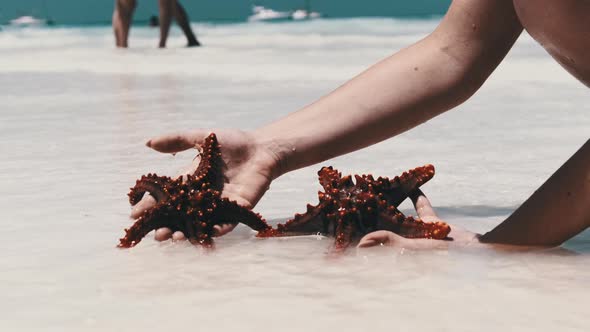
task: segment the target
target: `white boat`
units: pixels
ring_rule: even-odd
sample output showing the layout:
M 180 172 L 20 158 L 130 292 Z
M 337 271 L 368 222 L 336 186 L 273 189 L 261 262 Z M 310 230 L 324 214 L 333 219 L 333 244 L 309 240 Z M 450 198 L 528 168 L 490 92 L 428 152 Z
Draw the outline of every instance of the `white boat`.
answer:
M 291 15 L 291 19 L 295 20 L 312 19 L 321 17 L 321 14 L 317 12 L 308 12 L 307 10 L 301 9 L 296 9 Z
M 283 20 L 291 18 L 291 13 L 287 12 L 281 12 L 277 11 L 261 6 L 256 6 L 256 5 L 252 7 L 252 15 L 248 17 L 248 21 L 264 21 Z
M 21 17 L 14 19 L 10 21 L 10 25 L 15 26 L 23 27 L 28 26 L 38 26 L 45 25 L 47 21 L 43 19 L 39 19 L 32 16 L 21 16 Z

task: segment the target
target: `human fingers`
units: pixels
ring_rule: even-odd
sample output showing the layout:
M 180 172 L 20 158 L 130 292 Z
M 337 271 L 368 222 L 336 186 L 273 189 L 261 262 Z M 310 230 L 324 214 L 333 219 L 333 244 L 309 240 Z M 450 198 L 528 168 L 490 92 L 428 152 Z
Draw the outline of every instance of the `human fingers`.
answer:
M 164 227 L 157 230 L 156 230 L 154 238 L 158 241 L 163 241 L 167 240 L 171 238 L 174 241 L 183 241 L 187 239 L 183 233 L 179 231 L 174 232 L 173 233 L 171 229 Z
M 160 241 L 164 241 L 170 239 L 173 235 L 173 233 L 171 229 L 167 228 L 163 227 L 165 228 L 160 228 L 155 231 L 155 235 L 154 236 L 155 240 Z
M 156 230 L 154 238 L 158 241 L 163 241 L 167 240 L 171 238 L 174 241 L 183 241 L 187 239 L 184 233 L 180 231 L 172 232 L 172 230 L 168 228 L 164 227 Z M 229 224 L 225 224 L 219 225 L 214 226 L 214 236 L 218 237 L 226 234 L 232 231 L 235 227 L 235 225 Z
M 154 206 L 155 206 L 156 202 L 155 198 L 152 196 L 148 194 L 146 194 L 137 204 L 132 207 L 131 216 L 132 219 L 136 219 L 140 217 L 145 211 Z
M 153 138 L 146 142 L 146 146 L 163 153 L 174 153 L 186 150 L 202 144 L 209 133 L 209 131 L 199 130 L 188 132 L 165 135 Z
M 416 212 L 421 220 L 428 222 L 435 221 L 439 221 L 441 220 L 437 215 L 434 210 L 430 202 L 423 192 L 419 189 L 417 189 L 411 193 L 410 197 L 414 205 Z
M 379 231 L 372 232 L 366 235 L 359 241 L 358 248 L 363 248 L 372 247 L 376 246 L 381 245 L 393 246 L 397 241 L 403 241 L 402 237 L 390 231 L 381 230 Z
M 224 235 L 232 231 L 237 225 L 231 224 L 224 224 L 220 225 L 215 225 L 213 228 L 214 232 L 214 236 L 219 237 Z
M 367 248 L 381 245 L 385 246 L 419 250 L 426 249 L 443 249 L 448 248 L 448 241 L 441 241 L 429 239 L 408 239 L 389 231 L 374 231 L 366 235 L 362 238 L 356 248 Z
M 175 241 L 183 241 L 187 240 L 187 239 L 184 233 L 180 231 L 177 231 L 172 234 L 172 240 Z

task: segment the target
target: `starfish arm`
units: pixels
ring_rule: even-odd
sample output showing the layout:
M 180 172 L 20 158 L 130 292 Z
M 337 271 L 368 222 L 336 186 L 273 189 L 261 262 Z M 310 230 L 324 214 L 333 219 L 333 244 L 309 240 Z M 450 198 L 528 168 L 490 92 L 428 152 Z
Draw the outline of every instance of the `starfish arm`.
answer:
M 236 202 L 223 197 L 217 203 L 217 207 L 212 218 L 215 224 L 219 224 L 228 223 L 233 224 L 242 223 L 259 232 L 265 232 L 270 230 L 271 228 L 260 215 L 245 207 L 241 206 Z
M 434 177 L 435 173 L 435 169 L 433 165 L 428 164 L 421 167 L 418 167 L 403 173 L 399 178 L 399 182 L 406 192 L 410 192 L 418 188 L 423 185 Z
M 207 248 L 213 248 L 214 244 L 213 239 L 213 223 L 211 220 L 212 215 L 207 216 L 210 218 L 205 217 L 202 211 L 194 209 L 187 213 L 182 224 L 184 228 L 181 230 L 192 244 L 198 245 L 197 244 Z
M 126 233 L 124 237 L 120 239 L 119 248 L 128 248 L 133 247 L 136 245 L 151 231 L 166 225 L 165 221 L 169 217 L 161 211 L 163 211 L 161 204 L 148 210 L 140 217 L 139 217 L 131 227 L 125 230 Z
M 410 195 L 410 193 L 417 189 L 433 178 L 435 171 L 434 166 L 429 164 L 421 167 L 418 167 L 403 173 L 402 175 L 398 176 L 391 180 L 384 178 L 378 178 L 373 185 L 378 191 L 383 193 L 384 197 L 388 202 L 388 203 L 397 207 Z
M 388 208 L 388 209 L 380 212 L 377 221 L 377 230 L 385 230 L 390 231 L 407 238 L 418 238 L 441 239 L 445 239 L 450 232 L 451 229 L 449 225 L 443 222 L 423 222 L 422 220 L 411 217 L 407 217 L 397 209 Z
M 205 248 L 209 249 L 213 249 L 215 245 L 214 246 L 214 241 L 212 237 L 207 237 L 207 238 L 199 240 L 195 243 L 195 241 L 192 241 L 193 244 L 198 244 Z
M 288 220 L 285 224 L 279 224 L 276 231 L 271 236 L 286 236 L 305 235 L 321 233 L 328 233 L 326 219 L 324 212 L 324 204 L 320 202 L 317 206 L 307 205 L 307 211 L 302 214 L 296 214 L 293 219 Z
M 356 234 L 356 218 L 353 214 L 349 213 L 344 213 L 339 216 L 339 220 L 336 222 L 335 233 L 335 241 L 333 249 L 336 252 L 340 252 L 346 249 L 353 241 Z
M 215 190 L 222 191 L 224 185 L 225 179 L 223 172 L 224 164 L 221 154 L 219 145 L 215 134 L 211 133 L 205 140 L 202 146 L 201 156 L 201 160 L 193 175 L 198 183 L 202 184 L 206 184 L 211 188 Z
M 383 211 L 379 213 L 377 220 L 376 230 L 385 230 L 393 232 L 399 235 L 401 223 L 405 220 L 405 216 L 400 212 L 396 209 L 395 211 Z
M 337 170 L 330 166 L 328 167 L 322 167 L 318 173 L 319 182 L 326 192 L 328 192 L 332 189 L 337 186 L 341 179 L 341 173 Z
M 134 187 L 130 189 L 130 191 L 128 195 L 130 204 L 133 205 L 137 204 L 142 198 L 145 193 L 149 192 L 158 202 L 163 200 L 164 198 L 168 196 L 166 192 L 168 185 L 172 182 L 171 178 L 164 176 L 159 176 L 155 174 L 150 174 L 142 176 L 136 183 Z
M 401 236 L 408 238 L 422 238 L 442 240 L 446 238 L 451 230 L 450 226 L 443 222 L 424 222 L 419 219 L 415 219 L 411 216 L 404 219 L 400 226 L 398 234 Z

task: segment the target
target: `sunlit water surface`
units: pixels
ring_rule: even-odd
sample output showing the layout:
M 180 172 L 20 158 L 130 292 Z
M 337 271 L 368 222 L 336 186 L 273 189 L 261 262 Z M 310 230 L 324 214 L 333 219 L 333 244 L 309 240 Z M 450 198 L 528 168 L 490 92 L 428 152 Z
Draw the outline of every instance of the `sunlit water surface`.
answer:
M 306 105 L 382 58 L 426 35 L 438 22 L 366 19 L 274 24 L 195 25 L 205 48 L 184 49 L 182 37 L 175 31 L 168 50 L 155 49 L 157 30 L 133 28 L 129 51 L 114 50 L 110 28 L 6 29 L 0 33 L 0 151 L 0 223 L 3 231 L 0 261 L 0 329 L 4 331 L 127 331 L 189 329 L 199 331 L 509 331 L 584 331 L 589 328 L 590 234 L 586 231 L 563 246 L 579 254 L 557 252 L 511 253 L 466 249 L 415 251 L 398 248 L 351 249 L 342 259 L 328 259 L 326 253 L 333 239 L 314 236 L 283 239 L 258 239 L 244 226 L 217 241 L 217 250 L 208 253 L 186 244 L 156 243 L 151 235 L 133 250 L 119 250 L 114 247 L 130 222 L 126 193 L 139 175 L 152 171 L 171 175 L 193 158 L 195 151 L 174 156 L 158 154 L 143 146 L 148 137 L 172 131 L 201 127 L 255 128 Z M 453 111 L 400 136 L 359 152 L 324 162 L 346 173 L 370 173 L 390 177 L 427 162 L 437 165 L 437 175 L 424 189 L 445 220 L 484 233 L 503 220 L 588 139 L 590 120 L 588 90 L 563 71 L 529 36 L 523 36 L 506 60 L 473 98 Z M 255 210 L 271 220 L 283 220 L 304 209 L 306 203 L 317 203 L 317 165 L 278 178 Z

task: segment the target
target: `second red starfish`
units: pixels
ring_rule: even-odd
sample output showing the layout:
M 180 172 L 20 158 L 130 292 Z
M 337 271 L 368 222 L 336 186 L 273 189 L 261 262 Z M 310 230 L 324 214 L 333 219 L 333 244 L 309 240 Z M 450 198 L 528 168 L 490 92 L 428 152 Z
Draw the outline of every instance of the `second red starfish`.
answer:
M 318 172 L 320 184 L 324 187 L 324 191 L 318 193 L 320 203 L 316 206 L 308 205 L 305 214 L 296 214 L 294 218 L 283 224 L 279 224 L 276 230 L 259 233 L 258 237 L 268 237 L 313 234 L 318 233 L 335 236 L 334 251 L 341 251 L 365 234 L 379 230 L 388 230 L 407 238 L 420 238 L 445 239 L 451 230 L 449 225 L 443 222 L 425 222 L 402 214 L 397 207 L 411 194 L 435 175 L 434 166 L 428 165 L 416 168 L 404 173 L 400 176 L 392 179 L 381 177 L 375 180 L 371 175 L 355 175 L 355 182 L 350 175 L 342 178 L 341 173 L 331 167 L 324 167 Z

